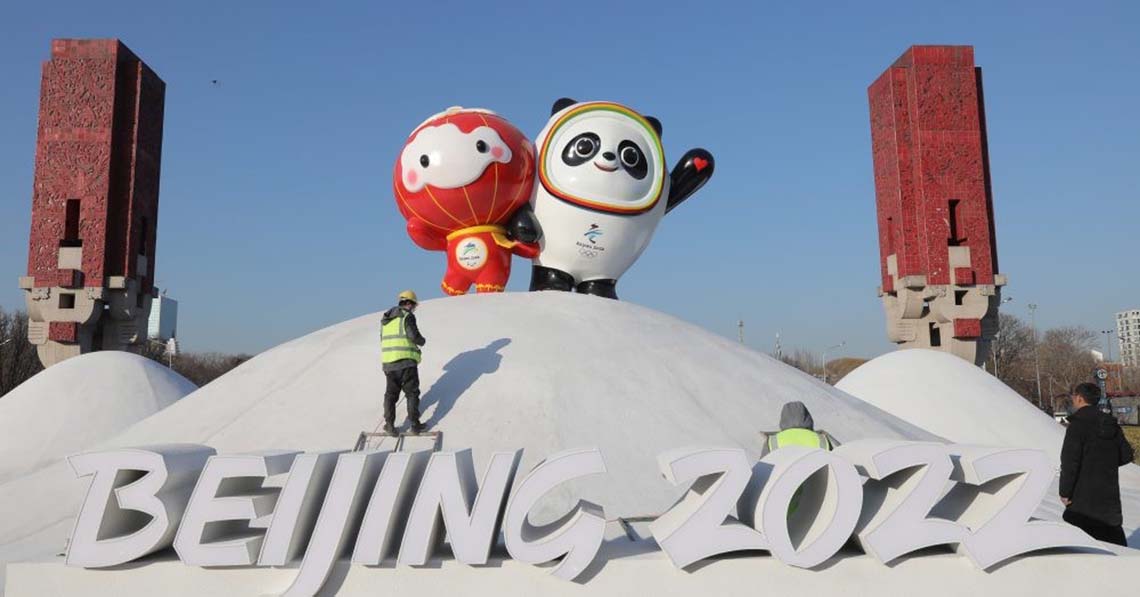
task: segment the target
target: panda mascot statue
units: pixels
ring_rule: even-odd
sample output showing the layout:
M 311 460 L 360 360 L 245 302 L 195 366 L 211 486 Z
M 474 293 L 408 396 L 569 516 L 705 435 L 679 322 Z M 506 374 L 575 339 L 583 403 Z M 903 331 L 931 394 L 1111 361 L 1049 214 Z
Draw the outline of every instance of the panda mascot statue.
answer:
M 573 291 L 616 299 L 616 282 L 647 247 L 662 217 L 704 185 L 713 173 L 714 161 L 710 152 L 698 148 L 687 152 L 670 173 L 666 168 L 660 121 L 613 102 L 578 102 L 564 97 L 553 104 L 551 118 L 535 140 L 539 184 L 535 184 L 530 204 L 514 214 L 508 227 L 512 236 L 523 242 L 539 242 L 541 252 L 534 258 L 530 290 L 552 290 Z

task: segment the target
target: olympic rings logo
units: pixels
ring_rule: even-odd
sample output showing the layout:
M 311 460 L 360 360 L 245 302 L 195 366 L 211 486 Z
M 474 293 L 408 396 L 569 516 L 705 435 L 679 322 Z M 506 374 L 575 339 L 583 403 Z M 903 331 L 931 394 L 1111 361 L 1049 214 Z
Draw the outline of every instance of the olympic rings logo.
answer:
M 588 249 L 584 248 L 579 248 L 579 254 L 585 258 L 592 259 L 598 256 L 598 251 Z

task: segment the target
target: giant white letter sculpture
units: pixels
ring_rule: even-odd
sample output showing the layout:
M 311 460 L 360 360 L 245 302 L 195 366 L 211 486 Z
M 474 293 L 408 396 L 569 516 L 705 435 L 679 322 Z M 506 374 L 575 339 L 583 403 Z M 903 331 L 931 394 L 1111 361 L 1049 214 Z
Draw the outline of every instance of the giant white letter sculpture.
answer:
M 863 511 L 856 529 L 856 539 L 864 550 L 882 563 L 888 563 L 903 555 L 931 546 L 960 543 L 964 538 L 967 530 L 957 522 L 928 516 L 941 497 L 954 468 L 946 445 L 940 443 L 879 440 L 860 440 L 837 447 L 835 454 L 851 462 L 868 480 L 864 485 Z
M 358 535 L 351 562 L 361 564 L 375 566 L 396 554 L 400 540 L 403 535 L 415 495 L 431 453 L 425 449 L 411 452 L 398 452 L 388 455 L 369 501 Z
M 752 518 L 768 542 L 770 551 L 784 563 L 803 568 L 819 565 L 838 552 L 851 535 L 858 521 L 863 500 L 861 482 L 858 474 L 851 464 L 830 452 L 789 445 L 774 451 L 761 460 L 761 464 L 768 464 L 772 467 L 757 466 L 755 475 L 760 478 L 767 472 L 767 478 L 753 479 L 763 485 Z M 792 499 L 801 488 L 797 510 L 789 516 Z
M 304 453 L 293 459 L 288 472 L 271 475 L 263 482 L 264 487 L 280 489 L 258 559 L 258 566 L 282 566 L 302 556 L 304 548 L 311 536 L 338 457 L 342 451 Z
M 216 453 L 211 447 L 189 444 L 175 444 L 75 455 L 67 459 L 78 477 L 94 476 L 75 524 L 66 558 L 66 565 L 94 568 L 123 564 L 171 545 L 199 473 L 209 457 Z M 139 527 L 139 513 L 149 518 Z
M 398 564 L 425 565 L 434 547 L 438 544 L 440 533 L 439 525 L 440 511 L 452 551 L 457 561 L 466 564 L 486 564 L 493 542 L 498 533 L 504 498 L 513 481 L 522 451 L 493 453 L 481 482 L 476 485 L 470 449 L 459 452 L 441 452 L 433 454 L 422 479 L 409 517 L 398 557 Z
M 287 471 L 298 452 L 279 452 L 261 454 L 212 456 L 207 462 L 196 485 L 173 544 L 176 552 L 183 563 L 196 566 L 248 566 L 255 563 L 264 538 L 264 532 L 249 533 L 251 529 L 267 529 L 278 495 L 276 491 L 261 492 L 265 478 Z M 230 536 L 222 535 L 222 522 L 245 522 L 245 529 Z
M 540 527 L 533 527 L 528 520 L 528 514 L 541 497 L 558 485 L 586 475 L 605 473 L 606 467 L 600 452 L 595 448 L 564 451 L 548 458 L 536 466 L 521 482 L 509 501 L 503 527 L 506 548 L 513 559 L 530 564 L 546 563 L 564 555 L 561 561 L 552 571 L 553 576 L 566 580 L 573 580 L 582 574 L 596 556 L 604 537 L 606 523 L 602 506 L 581 500 L 561 521 Z
M 541 499 L 559 485 L 607 470 L 598 449 L 569 450 L 543 460 L 520 482 L 504 508 L 503 499 L 514 480 L 522 451 L 493 453 L 477 486 L 470 451 L 315 453 L 283 452 L 217 457 L 211 448 L 195 445 L 172 445 L 77 455 L 68 459 L 79 476 L 94 476 L 74 527 L 65 563 L 91 568 L 121 565 L 173 544 L 183 563 L 204 566 L 283 565 L 305 545 L 299 572 L 284 595 L 313 595 L 321 589 L 337 559 L 350 553 L 355 564 L 378 565 L 394 556 L 401 565 L 425 565 L 444 530 L 457 561 L 471 565 L 486 564 L 501 523 L 506 548 L 514 560 L 538 565 L 560 559 L 551 574 L 565 580 L 579 579 L 598 555 L 606 525 L 602 507 L 582 500 L 555 522 L 535 528 L 528 518 Z M 686 448 L 659 455 L 659 469 L 670 483 L 690 486 L 676 504 L 649 525 L 654 537 L 676 567 L 683 568 L 701 560 L 734 551 L 766 549 L 786 564 L 810 569 L 833 557 L 852 535 L 881 564 L 927 547 L 952 543 L 982 570 L 1036 549 L 1073 547 L 1110 551 L 1073 526 L 1031 519 L 1055 476 L 1044 451 L 886 440 L 861 440 L 832 451 L 793 446 L 777 449 L 750 468 L 743 450 L 731 448 Z
M 349 527 L 349 521 L 362 517 L 370 494 L 375 484 L 389 452 L 373 451 L 343 453 L 339 457 L 314 530 L 308 545 L 298 574 L 284 595 L 290 597 L 315 595 L 324 584 L 333 564 L 354 540 L 357 529 Z
M 674 485 L 690 483 L 688 491 L 671 509 L 650 524 L 650 529 L 656 541 L 679 569 L 703 559 L 734 551 L 767 549 L 767 543 L 761 533 L 730 516 L 740 495 L 748 484 L 752 472 L 744 451 L 740 449 L 710 448 L 688 448 L 665 452 L 658 457 L 659 468 L 667 480 Z
M 1054 476 L 1050 461 L 1043 451 L 1030 449 L 996 448 L 954 445 L 950 447 L 957 464 L 952 479 L 960 482 L 945 500 L 950 504 L 968 502 L 957 519 L 971 529 L 960 547 L 977 566 L 986 569 L 1006 559 L 1040 549 L 1060 547 L 1082 547 L 1108 551 L 1078 528 L 1065 523 L 1031 520 L 1031 516 L 1041 502 Z

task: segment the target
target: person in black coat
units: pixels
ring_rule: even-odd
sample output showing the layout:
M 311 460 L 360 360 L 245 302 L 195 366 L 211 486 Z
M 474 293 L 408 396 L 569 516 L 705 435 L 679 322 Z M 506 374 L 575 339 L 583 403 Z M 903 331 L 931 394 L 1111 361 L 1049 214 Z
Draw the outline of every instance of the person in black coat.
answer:
M 1081 383 L 1074 388 L 1071 398 L 1075 412 L 1068 417 L 1068 425 L 1061 453 L 1061 468 L 1059 490 L 1061 502 L 1066 508 L 1063 517 L 1065 521 L 1080 528 L 1095 539 L 1123 546 L 1126 542 L 1122 524 L 1122 512 L 1118 468 L 1132 462 L 1134 453 L 1114 417 L 1099 410 L 1096 406 L 1101 394 L 1099 387 L 1091 383 Z

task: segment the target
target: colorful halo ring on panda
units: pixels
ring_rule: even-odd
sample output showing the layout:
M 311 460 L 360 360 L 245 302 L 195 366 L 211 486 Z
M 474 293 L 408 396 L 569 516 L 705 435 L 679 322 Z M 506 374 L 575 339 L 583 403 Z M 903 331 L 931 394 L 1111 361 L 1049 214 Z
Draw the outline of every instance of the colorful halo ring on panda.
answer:
M 405 219 L 416 219 L 445 234 L 475 226 L 502 224 L 520 207 L 530 199 L 534 182 L 534 147 L 526 135 L 504 118 L 488 110 L 455 107 L 431 117 L 419 125 L 409 136 L 394 166 L 393 187 L 398 209 Z
M 546 191 L 563 201 L 593 210 L 624 215 L 635 215 L 651 211 L 660 201 L 667 176 L 663 147 L 660 136 L 646 118 L 628 107 L 612 102 L 587 102 L 570 106 L 545 129 L 538 140 L 539 179 Z M 570 142 L 591 134 L 595 141 L 605 143 L 596 132 L 600 130 L 607 135 L 620 135 L 622 144 L 635 143 L 629 136 L 641 137 L 635 147 L 649 163 L 646 174 L 652 174 L 650 180 L 613 179 L 609 181 L 598 179 L 599 174 L 588 169 L 585 176 L 597 179 L 592 182 L 572 173 L 566 156 L 575 157 Z M 623 159 L 630 146 L 626 144 L 616 156 L 618 165 L 630 172 Z M 566 187 L 590 191 L 589 195 L 568 191 Z M 608 173 L 613 171 L 595 163 L 596 168 Z

